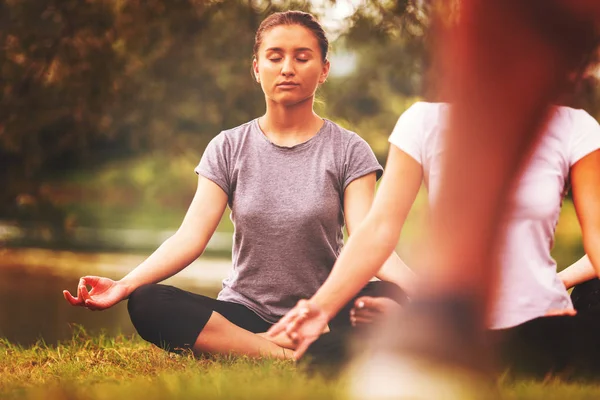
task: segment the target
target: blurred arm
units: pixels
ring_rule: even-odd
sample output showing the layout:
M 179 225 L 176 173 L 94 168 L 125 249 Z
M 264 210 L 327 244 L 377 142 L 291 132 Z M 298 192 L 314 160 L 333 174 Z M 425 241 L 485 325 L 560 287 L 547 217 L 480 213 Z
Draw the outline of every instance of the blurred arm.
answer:
M 169 238 L 151 255 L 143 262 L 118 282 L 126 287 L 128 295 L 139 286 L 149 283 L 154 283 L 164 280 L 180 271 L 201 255 L 214 232 L 222 216 L 227 204 L 227 195 L 218 185 L 206 178 L 199 176 L 197 190 L 181 225 L 175 234 Z

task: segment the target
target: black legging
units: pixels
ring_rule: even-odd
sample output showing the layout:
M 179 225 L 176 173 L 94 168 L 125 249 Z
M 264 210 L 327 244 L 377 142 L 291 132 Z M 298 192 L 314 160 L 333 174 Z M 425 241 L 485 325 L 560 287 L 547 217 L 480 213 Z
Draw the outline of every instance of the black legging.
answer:
M 567 378 L 574 376 L 580 378 L 597 376 L 600 371 L 600 347 L 598 343 L 600 339 L 600 280 L 595 278 L 582 284 L 575 286 L 571 294 L 571 298 L 577 314 L 573 316 L 540 317 L 511 328 L 491 332 L 492 340 L 498 344 L 496 352 L 500 370 L 509 370 L 516 375 L 543 377 L 549 373 L 555 373 Z
M 517 376 L 534 377 L 543 377 L 550 373 L 555 373 L 564 378 L 576 377 L 580 378 L 600 376 L 600 280 L 594 279 L 574 287 L 571 296 L 577 314 L 574 316 L 562 316 L 542 317 L 531 320 L 517 326 L 505 329 L 488 331 L 488 338 L 497 357 L 497 371 L 502 372 L 508 371 Z M 325 334 L 312 344 L 306 354 L 311 366 L 335 372 L 348 361 L 350 356 L 349 343 L 360 337 L 360 332 L 352 329 Z
M 171 286 L 156 284 L 148 284 L 137 289 L 129 296 L 128 309 L 132 323 L 142 338 L 166 350 L 177 352 L 191 348 L 214 311 L 218 313 L 234 324 L 253 333 L 265 332 L 273 325 L 260 317 L 246 306 L 240 304 L 218 300 L 179 289 Z M 332 320 L 329 324 L 331 331 L 337 331 L 350 326 L 349 313 L 356 298 L 361 296 L 388 297 L 401 303 L 406 300 L 406 295 L 397 285 L 387 282 L 377 281 L 368 283 L 355 298 L 344 307 Z

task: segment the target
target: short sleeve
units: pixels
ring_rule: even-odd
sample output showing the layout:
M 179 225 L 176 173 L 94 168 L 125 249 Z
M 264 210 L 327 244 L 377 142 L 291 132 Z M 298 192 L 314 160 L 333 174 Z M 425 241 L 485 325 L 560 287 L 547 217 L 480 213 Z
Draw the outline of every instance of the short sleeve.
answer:
M 346 150 L 344 163 L 343 184 L 343 191 L 354 180 L 373 172 L 376 172 L 377 178 L 379 180 L 384 170 L 377 160 L 372 150 L 365 140 L 356 134 L 352 134 Z
M 229 147 L 227 144 L 225 135 L 222 132 L 211 140 L 205 150 L 198 165 L 195 169 L 196 174 L 200 175 L 214 182 L 229 196 L 230 194 L 230 183 L 228 166 L 230 165 L 229 160 Z
M 417 102 L 407 109 L 399 118 L 389 138 L 389 142 L 416 160 L 419 164 L 423 164 L 422 148 L 423 134 L 423 124 L 427 103 L 421 102 Z
M 600 149 L 600 126 L 594 118 L 584 110 L 573 110 L 573 129 L 569 151 L 569 163 L 571 167 L 578 161 L 587 155 L 596 150 Z

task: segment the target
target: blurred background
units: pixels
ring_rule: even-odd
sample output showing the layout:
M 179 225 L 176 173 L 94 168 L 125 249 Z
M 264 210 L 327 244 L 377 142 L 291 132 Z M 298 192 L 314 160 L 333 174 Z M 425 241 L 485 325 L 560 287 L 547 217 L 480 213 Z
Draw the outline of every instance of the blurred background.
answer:
M 70 337 L 73 323 L 83 325 L 89 332 L 133 333 L 124 304 L 98 314 L 69 306 L 62 297 L 62 289 L 75 290 L 79 276 L 93 274 L 119 279 L 176 230 L 194 193 L 197 179 L 193 171 L 209 141 L 221 131 L 260 116 L 264 111 L 264 97 L 251 75 L 253 38 L 260 21 L 275 10 L 299 9 L 315 13 L 326 27 L 331 43 L 331 77 L 318 91 L 317 113 L 359 133 L 371 145 L 381 163 L 385 166 L 389 135 L 399 115 L 416 100 L 437 100 L 435 83 L 442 78 L 431 56 L 433 31 L 451 10 L 433 9 L 426 0 L 321 0 L 298 2 L 267 0 L 4 0 L 0 4 L 0 336 L 27 346 L 41 338 L 49 344 Z M 204 294 L 215 295 L 230 266 L 232 225 L 226 213 L 204 256 L 169 282 Z M 570 199 L 565 200 L 553 253 L 561 268 L 583 255 L 578 223 Z M 599 70 L 593 65 L 564 101 L 600 117 Z M 397 249 L 410 263 L 413 237 L 419 233 L 419 222 L 428 207 L 421 193 Z

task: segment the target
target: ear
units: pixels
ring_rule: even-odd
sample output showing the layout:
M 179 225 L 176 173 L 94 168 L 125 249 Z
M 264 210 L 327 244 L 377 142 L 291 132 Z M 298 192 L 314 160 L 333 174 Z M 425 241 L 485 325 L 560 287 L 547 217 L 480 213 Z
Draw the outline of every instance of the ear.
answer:
M 323 84 L 326 80 L 329 74 L 330 68 L 330 63 L 327 59 L 323 66 L 322 72 L 319 80 L 319 84 Z
M 252 67 L 255 79 L 256 79 L 256 81 L 260 83 L 260 77 L 259 72 L 257 59 L 255 57 L 253 60 Z

